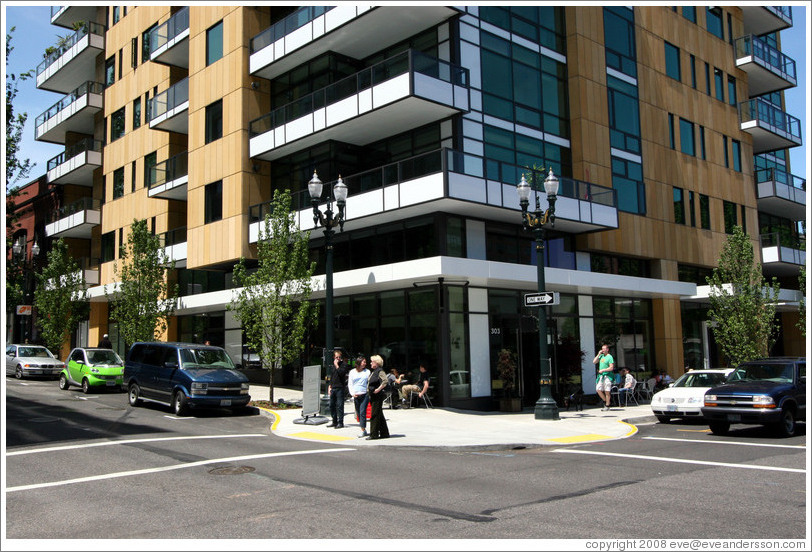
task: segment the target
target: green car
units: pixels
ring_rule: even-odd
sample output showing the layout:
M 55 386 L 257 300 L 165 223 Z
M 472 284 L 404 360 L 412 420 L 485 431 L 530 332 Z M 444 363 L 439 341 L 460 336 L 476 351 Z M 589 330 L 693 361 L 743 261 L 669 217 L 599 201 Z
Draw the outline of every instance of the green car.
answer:
M 80 348 L 73 349 L 68 357 L 66 366 L 59 375 L 59 388 L 66 391 L 71 385 L 81 386 L 84 393 L 89 393 L 91 389 L 100 387 L 122 389 L 124 364 L 123 360 L 111 349 L 97 348 Z

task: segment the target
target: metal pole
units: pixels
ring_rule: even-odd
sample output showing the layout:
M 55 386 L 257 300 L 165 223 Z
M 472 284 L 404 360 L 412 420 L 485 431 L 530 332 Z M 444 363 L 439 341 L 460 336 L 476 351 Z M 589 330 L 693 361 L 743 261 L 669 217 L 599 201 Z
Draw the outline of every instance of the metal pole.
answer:
M 539 306 L 539 317 L 540 390 L 540 395 L 535 406 L 535 419 L 550 420 L 560 420 L 559 413 L 557 405 L 551 394 L 550 388 L 551 368 L 551 363 L 548 356 L 546 306 Z M 545 292 L 544 255 L 544 243 L 545 233 L 543 228 L 540 224 L 534 229 L 536 245 L 538 292 Z
M 333 343 L 333 263 L 333 253 L 332 234 L 335 232 L 331 229 L 325 228 L 324 232 L 326 240 L 326 260 L 325 264 L 326 276 L 326 297 L 325 320 L 326 327 L 325 330 L 325 346 L 332 361 Z

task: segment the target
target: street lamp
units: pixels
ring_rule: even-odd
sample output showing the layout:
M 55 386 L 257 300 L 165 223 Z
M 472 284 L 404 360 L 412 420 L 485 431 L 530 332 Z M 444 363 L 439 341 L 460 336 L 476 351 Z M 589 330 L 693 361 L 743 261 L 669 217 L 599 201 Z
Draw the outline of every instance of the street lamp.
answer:
M 31 256 L 27 255 L 25 240 L 19 239 L 13 243 L 12 248 L 13 256 L 21 269 L 23 301 L 28 305 L 32 303 L 35 284 L 34 283 L 34 274 L 36 271 L 36 260 L 40 252 L 40 247 L 35 240 L 31 250 Z M 23 341 L 32 335 L 33 316 L 29 307 L 28 322 L 24 322 L 25 318 L 17 313 L 20 340 Z
M 555 206 L 559 185 L 559 181 L 550 168 L 547 176 L 544 181 L 544 189 L 547 195 L 548 207 L 545 211 L 541 210 L 538 191 L 532 190 L 523 175 L 517 187 L 522 213 L 522 221 L 524 230 L 533 229 L 536 246 L 537 274 L 537 284 L 538 292 L 545 292 L 544 255 L 545 225 L 554 226 L 555 212 Z M 546 307 L 540 305 L 539 324 L 540 384 L 540 395 L 535 406 L 535 419 L 554 420 L 560 419 L 557 405 L 550 392 L 551 374 L 551 361 L 548 355 Z M 531 191 L 535 192 L 535 210 L 529 213 L 528 209 Z
M 315 227 L 323 226 L 326 243 L 326 251 L 325 268 L 326 278 L 325 347 L 328 354 L 332 355 L 333 347 L 333 249 L 332 238 L 337 225 L 342 232 L 345 219 L 344 212 L 348 190 L 340 176 L 332 191 L 332 197 L 328 199 L 324 214 L 319 208 L 323 188 L 323 184 L 314 170 L 313 178 L 307 183 L 314 214 L 313 218 Z M 338 213 L 334 214 L 332 205 L 334 197 L 338 208 Z

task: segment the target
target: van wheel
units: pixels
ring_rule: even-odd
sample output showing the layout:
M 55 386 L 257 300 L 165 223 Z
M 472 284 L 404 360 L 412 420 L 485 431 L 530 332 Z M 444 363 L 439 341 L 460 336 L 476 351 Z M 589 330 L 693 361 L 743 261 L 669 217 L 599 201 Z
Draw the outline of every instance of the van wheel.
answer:
M 64 373 L 60 374 L 59 383 L 59 388 L 62 390 L 68 390 L 70 385 Z
M 84 394 L 89 394 L 90 392 L 90 387 L 89 382 L 87 378 L 82 379 L 82 390 Z
M 175 415 L 180 416 L 185 416 L 188 410 L 186 396 L 182 391 L 176 391 L 174 395 L 173 394 L 172 407 Z
M 711 431 L 714 435 L 727 435 L 730 425 L 730 424 L 726 422 L 712 422 L 708 424 Z
M 791 437 L 795 435 L 796 429 L 796 420 L 791 410 L 783 410 L 780 421 L 774 424 L 774 430 L 780 437 Z
M 129 386 L 128 391 L 128 399 L 129 405 L 134 407 L 139 406 L 141 402 L 140 395 L 140 389 L 138 385 L 133 383 Z

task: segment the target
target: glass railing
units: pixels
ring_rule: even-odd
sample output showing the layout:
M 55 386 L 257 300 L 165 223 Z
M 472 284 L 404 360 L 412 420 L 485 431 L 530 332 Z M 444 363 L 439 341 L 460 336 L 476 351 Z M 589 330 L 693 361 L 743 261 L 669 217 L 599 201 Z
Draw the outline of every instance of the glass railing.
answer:
M 805 236 L 800 236 L 789 230 L 786 232 L 779 231 L 760 235 L 761 247 L 775 247 L 775 246 L 798 250 L 802 250 L 802 244 L 805 240 Z
M 429 56 L 414 50 L 408 50 L 316 91 L 293 102 L 278 108 L 254 120 L 249 123 L 249 137 L 257 136 L 303 116 L 357 94 L 362 91 L 403 74 L 412 73 L 420 73 L 457 85 L 468 87 L 468 70 L 461 67 Z
M 735 50 L 737 58 L 752 55 L 765 63 L 774 71 L 786 76 L 794 81 L 796 80 L 796 66 L 795 61 L 757 36 L 753 35 L 738 37 L 735 42 Z
M 80 212 L 94 210 L 99 210 L 101 207 L 101 200 L 88 197 L 85 197 L 59 208 L 51 213 L 51 217 L 49 222 L 54 222 Z
M 779 131 L 801 140 L 801 129 L 799 119 L 788 114 L 761 98 L 755 98 L 739 104 L 740 122 L 755 120 L 762 122 Z
M 168 20 L 151 31 L 149 35 L 149 47 L 150 55 L 163 46 L 182 32 L 189 28 L 189 10 L 188 6 L 182 9 L 169 18 Z
M 106 31 L 106 26 L 95 22 L 89 22 L 84 25 L 73 34 L 64 40 L 60 40 L 58 44 L 54 47 L 54 51 L 39 64 L 36 71 L 37 75 L 41 74 L 44 70 L 52 64 L 68 50 L 88 34 L 92 34 L 104 36 Z
M 765 168 L 756 171 L 754 176 L 756 184 L 767 182 L 776 182 L 784 184 L 791 187 L 805 191 L 805 178 L 799 177 L 791 174 L 783 170 L 775 168 Z
M 64 9 L 68 7 L 69 6 L 50 6 L 50 10 L 51 18 L 52 20 L 56 14 L 57 14 Z
M 275 23 L 255 36 L 250 41 L 250 55 L 273 43 L 277 40 L 287 35 L 334 8 L 336 6 L 305 6 L 292 13 L 283 19 Z
M 183 152 L 162 162 L 157 163 L 148 168 L 148 189 L 177 179 L 188 174 L 188 152 Z
M 163 233 L 158 236 L 161 247 L 167 247 L 172 246 L 187 242 L 187 227 L 179 227 Z
M 791 6 L 763 6 L 768 10 L 787 22 L 792 23 L 792 10 Z
M 97 257 L 83 257 L 75 259 L 75 260 L 79 266 L 80 270 L 99 270 L 101 263 L 101 259 Z
M 36 118 L 35 125 L 37 127 L 56 115 L 75 101 L 83 96 L 90 94 L 103 94 L 104 87 L 101 83 L 89 81 L 84 83 L 65 96 L 58 102 L 52 106 L 45 112 Z
M 545 171 L 535 170 L 504 162 L 443 148 L 342 178 L 349 191 L 353 195 L 383 188 L 394 184 L 403 183 L 428 175 L 446 172 L 459 174 L 506 183 L 518 184 L 523 173 L 531 186 L 543 192 L 543 182 L 547 175 Z M 614 189 L 566 177 L 559 176 L 559 191 L 558 196 L 581 200 L 613 207 L 617 205 L 616 193 Z M 272 212 L 272 201 L 267 201 L 249 207 L 249 223 L 259 222 Z M 292 194 L 292 210 L 297 211 L 307 209 L 312 206 L 308 190 L 304 189 Z M 331 190 L 334 182 L 324 183 L 326 189 Z
M 94 151 L 101 152 L 103 144 L 101 140 L 95 140 L 91 138 L 86 138 L 65 149 L 65 151 L 51 159 L 47 163 L 47 170 L 50 171 L 68 160 L 78 155 L 87 151 Z
M 150 102 L 148 117 L 150 121 L 173 109 L 183 103 L 188 101 L 189 97 L 189 86 L 187 77 L 154 97 Z

